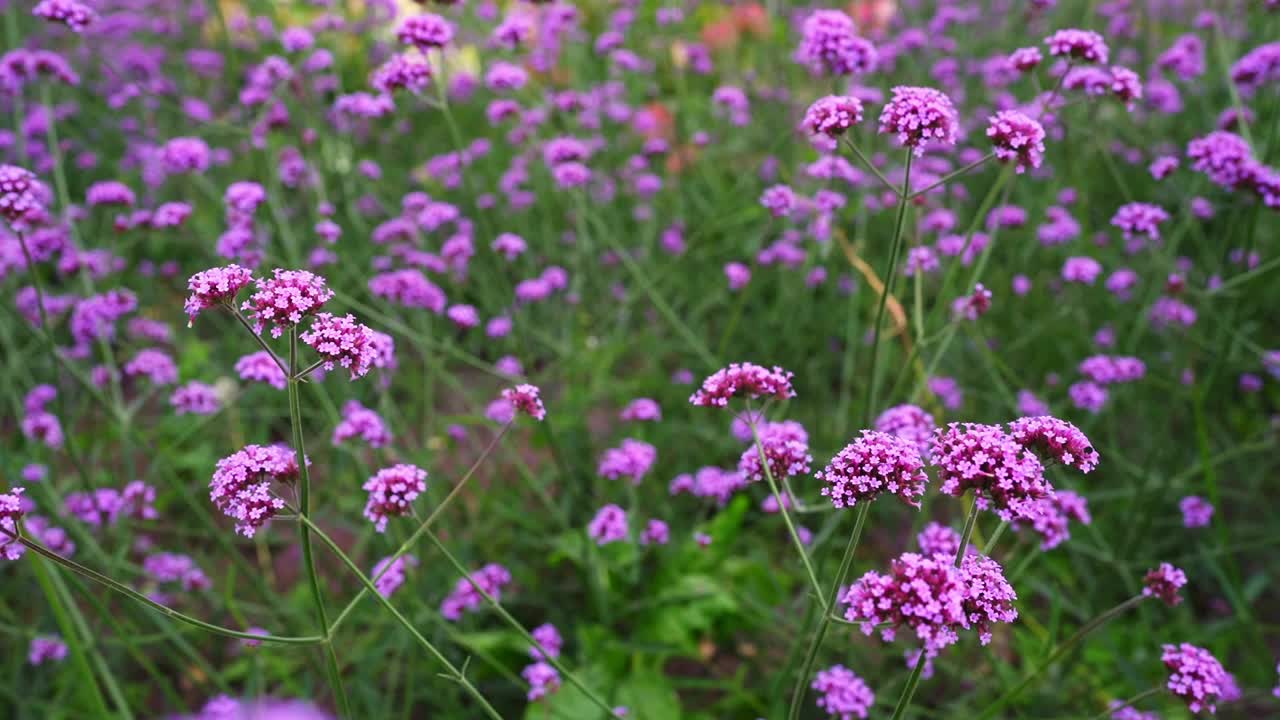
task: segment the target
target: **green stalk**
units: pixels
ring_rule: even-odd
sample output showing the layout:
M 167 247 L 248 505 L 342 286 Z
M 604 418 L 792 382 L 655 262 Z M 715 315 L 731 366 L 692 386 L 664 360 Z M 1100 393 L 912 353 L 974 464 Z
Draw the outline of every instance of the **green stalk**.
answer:
M 315 565 L 310 535 L 310 523 L 304 522 L 299 527 L 303 561 L 320 630 L 323 638 L 326 672 L 342 717 L 353 717 L 349 701 L 342 681 L 335 649 L 333 645 L 318 574 Z M 296 326 L 289 330 L 289 369 L 287 386 L 293 439 L 299 472 L 299 514 L 305 521 L 310 513 L 310 479 L 306 461 L 302 428 L 297 372 L 298 368 L 297 348 L 298 340 L 298 331 Z
M 1030 685 L 1032 681 L 1079 643 L 1089 634 L 1109 621 L 1141 603 L 1147 596 L 1137 595 L 1098 616 L 1084 625 L 1069 638 L 1055 649 L 1042 663 L 1037 666 L 1015 686 L 982 711 L 974 720 L 983 720 L 991 717 L 1015 698 Z
M 854 554 L 858 545 L 871 503 L 866 501 L 857 511 L 854 527 L 847 544 L 832 588 L 803 664 L 801 674 L 793 691 L 788 716 L 792 720 L 797 720 L 808 686 L 808 679 L 820 650 L 823 641 L 832 621 L 832 616 L 839 597 L 839 592 L 851 567 Z
M 541 652 L 543 659 L 554 667 L 568 682 L 576 687 L 598 707 L 606 712 L 609 717 L 622 720 L 621 716 L 615 714 L 611 705 L 601 698 L 565 667 L 558 658 L 552 656 L 532 635 L 521 623 L 517 620 L 491 595 L 473 579 L 468 571 L 446 547 L 435 534 L 428 530 L 426 534 L 428 538 L 446 559 L 456 572 L 472 586 L 500 616 L 504 621 L 521 635 L 524 639 Z
M 299 521 L 335 554 L 360 581 L 367 591 L 373 595 L 414 638 L 417 642 L 445 667 L 451 677 L 470 695 L 477 701 L 487 716 L 496 720 L 504 720 L 501 716 L 458 668 L 451 663 L 434 645 L 423 636 L 409 620 L 384 597 L 379 593 L 373 583 L 327 534 L 314 524 L 310 518 L 304 515 L 298 515 Z
M 813 568 L 807 551 L 796 530 L 793 522 L 787 509 L 785 500 L 780 492 L 771 472 L 760 438 L 755 421 L 752 417 L 750 406 L 748 404 L 748 417 L 760 463 L 771 491 L 778 504 L 779 512 L 783 519 L 793 543 L 800 556 L 816 598 L 818 602 L 823 603 L 822 612 L 826 615 L 829 609 L 824 602 L 824 592 Z
M 906 211 L 909 199 L 904 191 L 900 196 L 891 247 L 890 258 L 883 275 L 884 288 L 879 299 L 873 327 L 870 368 L 868 375 L 870 385 L 861 423 L 863 427 L 869 426 L 877 400 L 877 371 L 879 363 L 881 332 L 888 297 L 892 294 L 896 273 L 896 267 L 901 250 Z M 913 156 L 912 152 L 908 148 L 903 182 L 904 188 L 909 187 Z

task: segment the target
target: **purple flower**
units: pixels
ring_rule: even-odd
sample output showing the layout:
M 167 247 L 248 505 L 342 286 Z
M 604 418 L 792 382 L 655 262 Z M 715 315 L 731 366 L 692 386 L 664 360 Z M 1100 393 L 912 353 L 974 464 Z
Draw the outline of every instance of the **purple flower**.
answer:
M 826 482 L 820 493 L 830 498 L 835 508 L 852 507 L 861 502 L 870 502 L 885 492 L 897 495 L 910 506 L 918 508 L 928 479 L 918 447 L 914 442 L 882 432 L 864 430 L 861 435 L 835 455 L 823 471 L 816 473 L 815 477 Z
M 143 570 L 150 578 L 158 583 L 179 583 L 184 591 L 207 590 L 213 585 L 200 567 L 189 556 L 170 553 L 155 553 L 146 557 L 143 562 Z
M 1088 473 L 1096 467 L 1100 458 L 1087 437 L 1074 424 L 1049 416 L 1019 418 L 1009 424 L 1011 437 L 1027 449 L 1041 452 L 1068 467 L 1072 467 L 1083 473 Z
M 840 136 L 853 126 L 861 122 L 863 118 L 863 104 L 857 97 L 828 95 L 817 100 L 810 105 L 805 114 L 802 125 L 811 134 L 832 137 Z
M 418 566 L 419 562 L 414 555 L 403 555 L 395 558 L 389 556 L 378 561 L 374 566 L 370 574 L 378 594 L 387 599 L 405 583 L 407 570 Z
M 480 591 L 500 602 L 503 588 L 513 580 L 510 573 L 502 564 L 490 563 L 473 572 L 466 578 L 460 578 L 456 583 L 453 590 L 442 603 L 440 610 L 445 619 L 455 622 L 460 619 L 464 611 L 475 612 L 485 600 Z
M 559 672 L 551 665 L 543 661 L 539 661 L 525 667 L 521 673 L 521 677 L 530 685 L 526 698 L 531 702 L 536 701 L 559 689 L 561 682 Z
M 666 522 L 655 518 L 649 520 L 639 539 L 640 545 L 664 545 L 668 544 L 670 536 L 669 528 Z
M 530 631 L 536 644 L 529 649 L 529 655 L 536 660 L 548 656 L 555 659 L 560 656 L 563 644 L 563 640 L 557 628 L 552 623 L 545 623 Z
M 1015 69 L 1024 73 L 1029 72 L 1039 65 L 1043 59 L 1042 55 L 1039 49 L 1035 47 L 1024 47 L 1016 50 L 1010 54 L 1007 60 L 1008 64 Z
M 422 493 L 426 491 L 427 472 L 416 466 L 407 464 L 398 464 L 388 468 L 381 469 L 366 481 L 362 487 L 369 493 L 363 516 L 373 522 L 378 533 L 385 532 L 388 518 L 410 514 L 412 502 Z
M 396 37 L 400 43 L 416 47 L 424 53 L 433 48 L 441 48 L 449 44 L 453 38 L 454 32 L 453 25 L 443 17 L 429 13 L 422 13 L 407 18 L 397 30 Z
M 0 164 L 0 216 L 13 223 L 41 210 L 41 205 L 36 195 L 38 184 L 34 174 L 23 168 L 11 165 Z
M 133 191 L 124 183 L 117 181 L 101 181 L 90 185 L 86 192 L 86 204 L 90 206 L 108 206 L 112 205 L 131 206 L 136 203 L 136 197 Z
M 1176 606 L 1181 603 L 1183 599 L 1178 592 L 1188 582 L 1184 571 L 1168 563 L 1161 563 L 1159 567 L 1148 571 L 1143 580 L 1144 587 L 1142 592 L 1144 596 L 1158 598 L 1170 606 Z
M 539 421 L 545 420 L 546 412 L 540 396 L 540 391 L 538 387 L 530 384 L 521 384 L 511 388 L 507 388 L 502 391 L 501 397 L 509 403 L 517 410 Z
M 300 334 L 298 339 L 314 349 L 321 358 L 325 371 L 331 370 L 338 365 L 348 370 L 352 380 L 365 376 L 372 367 L 376 353 L 371 329 L 357 322 L 351 314 L 341 317 L 326 313 L 319 313 L 315 317 L 309 330 Z
M 1095 259 L 1085 256 L 1067 258 L 1060 273 L 1064 281 L 1071 282 L 1076 282 L 1092 286 L 1102 272 L 1102 266 Z
M 427 309 L 436 314 L 444 313 L 447 302 L 444 292 L 427 278 L 421 271 L 415 268 L 408 268 L 373 276 L 368 282 L 369 291 L 374 295 L 406 307 Z
M 123 366 L 123 372 L 127 377 L 145 376 L 153 385 L 169 385 L 177 382 L 178 376 L 177 365 L 168 353 L 154 348 L 141 350 Z
M 875 703 L 875 695 L 862 679 L 842 665 L 835 665 L 817 673 L 811 688 L 823 694 L 817 699 L 817 706 L 832 717 L 841 720 L 851 720 L 855 717 L 860 718 L 867 718 L 869 708 Z
M 1160 239 L 1159 225 L 1168 220 L 1170 216 L 1163 208 L 1150 203 L 1134 202 L 1121 206 L 1111 220 L 1111 225 L 1119 228 L 1123 231 L 1125 239 L 1130 239 L 1136 236 L 1144 236 L 1156 240 Z
M 875 430 L 903 439 L 914 445 L 922 458 L 927 457 L 932 445 L 932 439 L 936 425 L 933 416 L 917 405 L 903 404 L 888 409 L 875 419 Z
M 1248 143 L 1241 136 L 1225 131 L 1214 131 L 1202 137 L 1193 139 L 1187 144 L 1186 155 L 1192 162 L 1192 169 L 1207 175 L 1211 181 L 1227 189 L 1234 189 L 1247 181 L 1253 161 L 1252 151 Z
M 218 461 L 210 485 L 210 499 L 219 510 L 236 521 L 236 531 L 250 538 L 286 505 L 269 490 L 272 480 L 291 484 L 299 472 L 295 452 L 287 447 L 248 445 L 236 453 Z
M 1012 604 L 1018 597 L 1005 578 L 1003 569 L 994 559 L 976 553 L 965 555 L 960 568 L 964 590 L 962 605 L 966 621 L 963 627 L 977 629 L 982 646 L 991 642 L 991 625 L 995 623 L 1010 623 L 1017 619 L 1018 613 Z
M 629 478 L 633 483 L 638 485 L 656 461 L 657 451 L 654 446 L 639 440 L 628 438 L 623 440 L 620 446 L 606 450 L 601 457 L 598 465 L 597 474 L 602 477 L 613 480 L 621 478 Z
M 857 35 L 854 21 L 846 14 L 838 10 L 817 10 L 807 17 L 803 25 L 801 42 L 796 52 L 796 59 L 816 74 L 849 75 L 869 72 L 874 69 L 878 56 L 874 45 Z
M 1113 95 L 1124 103 L 1127 109 L 1133 111 L 1134 101 L 1143 97 L 1143 88 L 1141 78 L 1132 70 L 1118 66 L 1114 66 L 1109 69 L 1111 74 L 1110 89 Z
M 768 470 L 775 480 L 809 473 L 812 457 L 809 452 L 808 435 L 798 422 L 764 423 L 757 426 L 760 449 L 753 443 L 743 451 L 738 464 L 738 472 L 745 481 L 757 482 L 766 479 L 760 456 L 762 450 Z
M 918 158 L 923 155 L 925 145 L 932 143 L 951 146 L 956 144 L 959 125 L 955 108 L 947 95 L 936 89 L 925 87 L 897 86 L 892 89 L 893 97 L 885 106 L 879 119 L 879 133 L 895 135 L 901 145 L 912 148 Z
M 739 290 L 749 284 L 751 277 L 751 269 L 746 265 L 739 262 L 730 262 L 725 265 L 724 270 L 728 284 L 730 290 L 734 291 Z
M 964 603 L 966 589 L 961 571 L 953 567 L 952 560 L 940 557 L 931 558 L 912 553 L 906 553 L 891 562 L 889 574 L 869 571 L 851 585 L 841 598 L 841 602 L 847 605 L 844 616 L 847 621 L 860 623 L 864 634 L 870 635 L 877 625 L 889 624 L 880 632 L 886 642 L 892 641 L 900 627 L 908 626 L 927 649 L 936 651 L 957 641 L 955 628 L 967 624 Z
M 210 156 L 210 149 L 203 139 L 192 137 L 177 137 L 166 142 L 161 151 L 161 158 L 167 172 L 171 174 L 202 173 L 209 168 Z
M 170 405 L 174 407 L 177 415 L 191 414 L 200 415 L 214 415 L 221 409 L 221 402 L 217 390 L 214 386 L 198 381 L 192 381 L 177 388 L 171 395 L 169 399 Z
M 1162 661 L 1170 672 L 1167 687 L 1171 692 L 1184 700 L 1194 714 L 1206 709 L 1211 714 L 1216 711 L 1216 701 L 1223 695 L 1226 672 L 1217 659 L 1207 650 L 1187 643 L 1177 645 L 1167 644 L 1163 646 Z
M 242 380 L 267 383 L 280 390 L 286 389 L 287 378 L 284 372 L 268 352 L 260 351 L 242 357 L 235 363 L 235 369 Z
M 1244 94 L 1250 95 L 1265 84 L 1280 81 L 1280 42 L 1271 42 L 1254 48 L 1239 58 L 1233 65 L 1230 72 L 1232 80 Z
M 1180 500 L 1179 507 L 1183 515 L 1184 526 L 1188 528 L 1195 528 L 1208 526 L 1214 513 L 1214 507 L 1206 500 L 1198 496 L 1186 496 Z
M 285 327 L 296 326 L 307 315 L 315 312 L 335 294 L 327 287 L 324 279 L 307 271 L 275 269 L 272 278 L 256 280 L 258 289 L 241 308 L 254 311 L 254 331 L 261 333 L 266 323 L 272 324 L 271 336 L 279 338 Z
M 767 188 L 760 197 L 760 204 L 764 207 L 775 217 L 787 217 L 796 209 L 797 201 L 795 193 L 789 186 L 779 184 Z
M 722 368 L 704 380 L 701 386 L 690 398 L 690 403 L 696 406 L 717 407 L 726 407 L 730 398 L 740 396 L 751 398 L 768 397 L 783 400 L 796 396 L 791 381 L 793 374 L 776 366 L 771 369 L 748 362 L 744 363 L 733 363 L 726 368 Z
M 426 88 L 432 77 L 432 69 L 424 56 L 407 54 L 395 54 L 370 74 L 369 85 L 383 94 L 390 94 L 402 89 L 417 93 Z
M 656 422 L 662 419 L 661 409 L 658 403 L 650 398 L 641 397 L 633 400 L 622 410 L 619 417 L 624 421 L 637 422 Z
M 961 538 L 960 534 L 950 527 L 931 521 L 917 536 L 921 554 L 929 557 L 938 556 L 949 560 L 953 560 L 959 549 Z M 976 548 L 971 546 L 967 548 L 967 552 L 977 552 Z
M 617 541 L 626 539 L 629 532 L 627 514 L 623 509 L 613 503 L 601 507 L 588 526 L 588 536 L 601 546 Z
M 1039 168 L 1043 159 L 1045 131 L 1039 122 L 1020 112 L 1013 110 L 1005 110 L 990 118 L 986 134 L 992 141 L 996 157 L 1003 161 L 1016 161 L 1016 172 L 1020 174 L 1031 168 Z
M 48 662 L 62 662 L 67 656 L 68 648 L 59 635 L 38 635 L 33 638 L 30 644 L 28 652 L 28 663 L 34 666 L 38 666 Z
M 1101 35 L 1092 31 L 1076 29 L 1063 29 L 1046 38 L 1045 42 L 1049 47 L 1051 56 L 1062 57 L 1094 63 L 1105 64 L 1109 58 L 1109 50 Z
M 90 8 L 74 0 L 40 0 L 32 10 L 33 15 L 52 23 L 60 23 L 65 25 L 74 32 L 79 33 L 89 26 L 96 18 L 96 13 Z
M 341 409 L 341 419 L 334 429 L 331 440 L 334 445 L 339 445 L 352 438 L 360 438 L 372 448 L 386 447 L 392 440 L 392 435 L 381 416 L 374 411 L 364 406 L 358 400 L 348 400 Z
M 1052 494 L 1052 488 L 1044 476 L 1044 468 L 1038 458 L 1013 436 L 1006 433 L 998 426 L 972 423 L 950 423 L 945 430 L 940 427 L 935 434 L 932 458 L 939 470 L 940 490 L 945 494 L 960 496 L 972 488 L 983 508 L 995 510 L 1003 519 L 1035 518 L 1035 502 Z

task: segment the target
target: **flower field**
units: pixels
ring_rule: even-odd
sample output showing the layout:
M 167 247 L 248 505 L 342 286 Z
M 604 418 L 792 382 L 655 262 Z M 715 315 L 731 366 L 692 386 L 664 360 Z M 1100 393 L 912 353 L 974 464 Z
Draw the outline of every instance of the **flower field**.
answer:
M 1272 0 L 856 0 L 850 3 L 467 0 L 4 0 L 0 83 L 0 549 L 0 718 L 554 720 L 1155 719 L 1280 717 L 1280 304 L 1280 4 Z

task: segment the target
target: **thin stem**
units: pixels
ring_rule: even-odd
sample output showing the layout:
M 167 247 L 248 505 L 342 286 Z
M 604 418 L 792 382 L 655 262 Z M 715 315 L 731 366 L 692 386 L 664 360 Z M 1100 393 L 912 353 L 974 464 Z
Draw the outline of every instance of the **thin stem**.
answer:
M 380 573 L 372 578 L 375 582 L 391 569 L 394 562 L 408 551 L 432 525 L 458 495 L 478 468 L 490 455 L 513 424 L 508 422 L 498 433 L 468 470 L 457 484 L 436 508 L 392 555 Z M 330 637 L 334 634 L 337 628 L 369 592 L 363 588 L 346 606 L 330 626 Z
M 983 720 L 991 717 L 1015 698 L 1030 685 L 1032 681 L 1079 643 L 1089 634 L 1111 620 L 1141 603 L 1147 596 L 1137 595 L 1101 614 L 1084 625 L 1069 638 L 1057 647 L 1042 663 L 1037 666 L 1015 686 L 982 711 L 975 720 Z
M 959 568 L 961 566 L 975 527 L 978 514 L 980 510 L 976 497 L 971 498 L 972 504 L 962 531 L 960 543 L 954 561 L 954 567 Z
M 993 152 L 943 177 L 937 181 L 918 191 L 912 192 L 907 196 L 906 200 L 913 200 L 936 188 L 941 187 L 955 178 L 961 176 L 995 158 L 995 153 Z
M 998 540 L 1009 525 L 1008 521 L 1002 520 L 985 544 L 982 550 L 982 555 L 989 555 Z
M 63 567 L 147 606 L 175 620 L 213 634 L 227 637 L 273 643 L 293 645 L 307 645 L 321 643 L 325 638 L 321 636 L 300 636 L 296 637 L 252 634 L 208 623 L 182 613 L 170 607 L 155 601 L 130 587 L 96 571 L 61 556 L 44 546 L 20 534 L 16 540 L 35 553 Z
M 1098 715 L 1094 716 L 1093 720 L 1104 720 L 1114 715 L 1117 711 L 1133 705 L 1147 698 L 1158 694 L 1164 690 L 1164 687 L 1156 686 L 1142 692 L 1124 701 L 1119 705 L 1112 706 Z
M 517 620 L 491 595 L 478 583 L 474 580 L 468 571 L 446 547 L 435 534 L 427 530 L 426 534 L 428 538 L 460 576 L 468 582 L 498 613 L 501 618 L 539 651 L 543 659 L 554 667 L 568 682 L 576 687 L 598 707 L 605 711 L 612 718 L 622 719 L 613 710 L 612 706 L 596 694 L 571 672 L 555 657 L 544 648 L 521 623 Z
M 847 145 L 851 151 L 880 181 L 883 184 L 897 196 L 901 198 L 905 191 L 897 187 L 863 154 L 851 140 L 846 140 Z M 905 179 L 903 188 L 908 187 Z
M 754 417 L 748 405 L 748 417 L 760 463 L 772 493 L 778 505 L 779 513 L 782 517 L 795 547 L 800 556 L 818 602 L 823 603 L 822 608 L 824 615 L 829 610 L 825 603 L 823 589 L 812 566 L 808 553 L 796 530 L 793 522 L 787 509 L 785 499 L 781 493 L 772 475 L 768 460 L 765 454 Z
M 237 308 L 231 305 L 230 310 L 233 315 L 250 334 L 264 351 L 268 353 L 282 373 L 288 378 L 291 374 L 283 361 L 255 330 L 248 322 Z
M 326 672 L 342 717 L 352 718 L 350 705 L 342 680 L 330 630 L 318 573 L 316 568 L 308 523 L 301 523 L 299 527 L 302 558 L 320 631 L 325 638 L 324 647 Z M 299 474 L 299 498 L 298 513 L 304 521 L 310 514 L 310 485 L 309 470 L 307 466 L 301 420 L 301 410 L 298 385 L 299 381 L 295 374 L 298 366 L 297 359 L 298 331 L 296 326 L 289 330 L 289 366 L 287 386 L 292 434 Z
M 908 198 L 901 194 L 898 207 L 894 233 L 891 243 L 891 249 L 889 262 L 883 275 L 884 281 L 884 289 L 880 296 L 874 322 L 870 367 L 868 378 L 870 385 L 867 399 L 862 417 L 862 427 L 870 425 L 872 411 L 876 408 L 878 384 L 876 375 L 879 363 L 881 332 L 888 297 L 892 294 L 894 282 L 896 278 L 896 267 L 901 248 Z M 904 186 L 909 186 L 913 156 L 912 151 L 908 148 L 904 176 Z
M 834 609 L 838 601 L 840 589 L 851 566 L 870 507 L 871 502 L 865 502 L 857 511 L 855 524 L 844 552 L 835 580 L 804 661 L 801 673 L 792 694 L 788 717 L 793 720 L 799 717 L 808 685 L 808 679 L 821 648 L 823 641 L 833 619 Z
M 340 548 L 337 544 L 305 515 L 299 515 L 299 522 L 306 527 L 339 558 L 342 562 L 378 600 L 424 649 L 446 668 L 449 674 L 481 707 L 486 715 L 494 720 L 503 720 L 502 717 L 457 667 L 453 664 L 386 598 L 379 593 L 373 583 Z

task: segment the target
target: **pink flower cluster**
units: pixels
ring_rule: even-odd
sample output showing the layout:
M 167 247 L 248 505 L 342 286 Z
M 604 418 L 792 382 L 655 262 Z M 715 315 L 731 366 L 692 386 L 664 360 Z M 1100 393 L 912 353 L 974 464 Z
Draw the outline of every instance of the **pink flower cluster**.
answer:
M 964 585 L 963 609 L 967 622 L 963 627 L 977 629 L 982 646 L 988 644 L 992 640 L 991 625 L 997 623 L 1012 623 L 1019 616 L 1013 605 L 1018 596 L 1005 578 L 1003 568 L 993 559 L 977 553 L 965 555 L 960 570 Z
M 334 429 L 331 440 L 334 445 L 340 445 L 349 439 L 358 437 L 372 448 L 381 448 L 391 443 L 392 436 L 383 419 L 378 413 L 364 406 L 357 399 L 345 402 L 341 410 L 341 419 Z
M 835 508 L 852 507 L 861 502 L 870 502 L 884 492 L 896 494 L 907 504 L 918 508 L 928 479 L 920 453 L 915 444 L 897 436 L 877 431 L 864 430 L 861 435 L 835 455 L 825 469 L 814 476 L 826 483 L 820 493 L 830 498 Z
M 817 700 L 817 706 L 833 717 L 842 720 L 849 720 L 868 717 L 868 711 L 875 701 L 875 695 L 862 679 L 842 665 L 836 665 L 817 672 L 811 688 L 822 694 Z
M 341 317 L 326 313 L 319 313 L 315 317 L 310 328 L 298 336 L 303 342 L 313 348 L 322 359 L 324 370 L 332 370 L 336 365 L 347 369 L 352 380 L 362 377 L 372 368 L 377 353 L 371 329 L 355 320 L 351 314 Z
M 840 96 L 830 95 L 818 99 L 810 105 L 805 114 L 802 125 L 812 135 L 824 135 L 830 137 L 840 136 L 863 119 L 863 104 L 858 98 L 850 96 Z
M 626 511 L 616 504 L 607 504 L 599 509 L 588 525 L 588 536 L 601 546 L 626 539 L 629 533 L 628 517 Z
M 607 449 L 601 457 L 596 471 L 599 476 L 612 480 L 629 477 L 633 484 L 639 484 L 643 478 L 651 469 L 657 458 L 657 450 L 652 444 L 626 437 L 619 447 Z
M 454 32 L 453 24 L 441 16 L 429 13 L 423 13 L 406 18 L 395 34 L 400 43 L 416 47 L 425 53 L 432 48 L 441 48 L 449 44 L 453 38 Z
M 38 184 L 34 175 L 29 171 L 21 167 L 0 163 L 0 216 L 12 223 L 23 219 L 42 207 L 35 194 Z
M 878 56 L 874 45 L 857 35 L 854 21 L 846 14 L 838 10 L 817 10 L 807 17 L 802 27 L 802 40 L 796 52 L 796 59 L 815 73 L 841 76 L 869 72 L 874 69 Z
M 877 625 L 888 624 L 881 632 L 882 639 L 891 642 L 901 626 L 908 626 L 926 647 L 936 651 L 957 641 L 956 629 L 968 622 L 963 603 L 965 592 L 961 571 L 953 567 L 952 559 L 941 557 L 928 557 L 913 553 L 905 553 L 891 562 L 888 575 L 869 570 L 842 595 L 841 602 L 847 605 L 844 616 L 847 621 L 860 623 L 865 634 L 869 635 Z
M 927 458 L 932 444 L 932 439 L 936 426 L 932 415 L 917 405 L 905 404 L 889 408 L 876 418 L 874 425 L 876 431 L 895 436 L 915 445 L 922 458 Z
M 765 397 L 783 400 L 796 396 L 791 383 L 792 373 L 776 366 L 770 369 L 749 362 L 732 364 L 715 372 L 704 380 L 701 386 L 690 398 L 690 402 L 695 406 L 726 407 L 731 398 L 742 396 L 753 398 Z
M 941 91 L 927 87 L 897 86 L 892 89 L 893 97 L 883 108 L 879 121 L 879 133 L 895 135 L 901 145 L 912 148 L 917 157 L 922 157 L 926 144 L 955 145 L 957 141 L 959 123 L 956 110 L 950 98 Z
M 370 574 L 378 594 L 384 597 L 390 597 L 406 580 L 407 569 L 419 566 L 419 560 L 413 555 L 403 555 L 398 557 L 387 557 L 382 559 L 375 564 Z
M 753 442 L 741 453 L 737 471 L 744 480 L 752 482 L 763 481 L 765 477 L 760 455 L 762 449 L 770 473 L 775 480 L 809 473 L 812 460 L 809 450 L 807 433 L 799 423 L 789 421 L 778 423 L 768 423 L 758 426 L 760 449 Z
M 1139 358 L 1131 356 L 1119 356 L 1093 355 L 1080 362 L 1078 368 L 1079 372 L 1094 382 L 1104 385 L 1133 382 L 1141 379 L 1145 376 L 1146 368 L 1145 363 Z
M 308 271 L 275 269 L 272 278 L 257 279 L 257 290 L 242 307 L 247 310 L 253 310 L 254 330 L 260 334 L 268 323 L 272 325 L 271 336 L 279 338 L 284 328 L 296 326 L 307 315 L 317 312 L 321 306 L 335 295 L 327 286 L 324 279 Z
M 1016 172 L 1021 175 L 1029 168 L 1039 168 L 1043 160 L 1045 132 L 1041 124 L 1023 113 L 1015 110 L 1004 110 L 990 118 L 986 134 L 993 144 L 996 157 L 1003 161 L 1015 161 Z
M 188 288 L 191 293 L 185 303 L 185 310 L 189 317 L 188 327 L 193 323 L 197 314 L 206 309 L 221 305 L 230 305 L 238 292 L 253 281 L 252 272 L 248 269 L 235 264 L 222 267 L 215 267 L 192 275 L 188 281 Z
M 75 0 L 40 0 L 32 10 L 32 14 L 45 20 L 51 22 L 64 24 L 74 32 L 79 33 L 88 27 L 96 18 L 96 13 L 90 8 Z
M 512 574 L 503 566 L 496 563 L 490 563 L 473 572 L 466 578 L 462 578 L 457 581 L 453 590 L 442 603 L 440 610 L 445 619 L 455 622 L 459 620 L 464 612 L 475 612 L 485 600 L 480 590 L 497 601 L 501 600 L 503 588 L 512 581 Z
M 1224 693 L 1226 672 L 1218 660 L 1207 650 L 1188 643 L 1178 645 L 1168 644 L 1163 646 L 1162 660 L 1170 674 L 1166 687 L 1172 692 L 1184 700 L 1193 714 L 1207 709 L 1210 713 L 1216 712 L 1216 702 Z
M 1072 467 L 1083 473 L 1088 473 L 1097 466 L 1100 457 L 1087 437 L 1072 423 L 1050 416 L 1023 417 L 1009 423 L 1010 435 L 1019 443 L 1028 449 L 1037 450 L 1068 467 Z
M 427 471 L 410 464 L 398 464 L 380 470 L 368 479 L 362 487 L 369 495 L 363 515 L 372 522 L 379 533 L 385 532 L 389 518 L 407 515 L 411 512 L 411 502 L 426 490 Z
M 547 413 L 540 397 L 540 390 L 537 386 L 530 384 L 521 384 L 511 388 L 502 389 L 501 397 L 508 402 L 518 411 L 522 412 L 538 421 L 544 420 Z
M 1051 56 L 1062 57 L 1094 63 L 1105 64 L 1109 58 L 1109 49 L 1101 35 L 1093 31 L 1074 29 L 1065 29 L 1057 31 L 1045 39 L 1049 47 Z
M 1181 588 L 1187 584 L 1187 578 L 1184 571 L 1166 562 L 1159 565 L 1159 567 L 1148 571 L 1144 577 L 1142 594 L 1147 597 L 1154 597 L 1158 598 L 1170 606 L 1176 606 L 1182 602 L 1182 598 L 1179 593 Z
M 1044 468 L 1038 458 L 1020 442 L 997 426 L 971 423 L 950 423 L 946 429 L 939 428 L 935 434 L 932 458 L 939 469 L 940 489 L 945 494 L 960 496 L 970 489 L 974 490 L 980 503 L 996 511 L 1003 519 L 1010 520 L 1017 518 L 1034 519 L 1037 501 L 1052 494 L 1052 488 L 1044 476 Z
M 1086 499 L 1072 491 L 1058 490 L 1051 496 L 1037 501 L 1030 520 L 1032 529 L 1041 537 L 1041 550 L 1048 551 L 1058 546 L 1070 538 L 1069 523 L 1074 520 L 1085 525 L 1091 524 L 1092 520 Z M 1021 523 L 1016 522 L 1012 525 L 1015 530 L 1021 528 Z
M 236 531 L 247 537 L 251 537 L 285 506 L 285 502 L 270 491 L 272 480 L 287 483 L 294 482 L 299 472 L 295 451 L 286 447 L 249 445 L 234 454 L 218 461 L 210 485 L 210 499 L 219 510 L 236 521 Z

